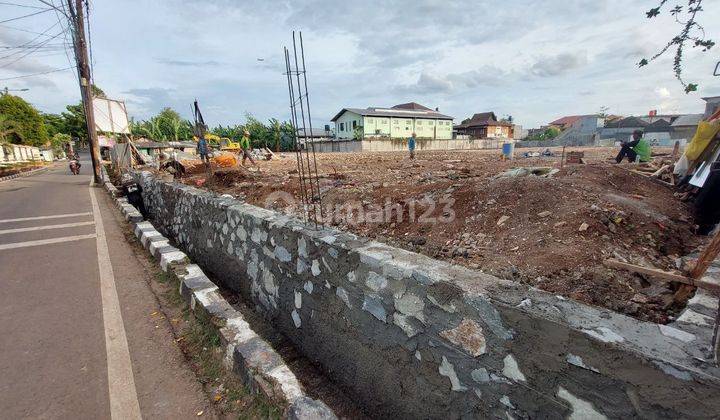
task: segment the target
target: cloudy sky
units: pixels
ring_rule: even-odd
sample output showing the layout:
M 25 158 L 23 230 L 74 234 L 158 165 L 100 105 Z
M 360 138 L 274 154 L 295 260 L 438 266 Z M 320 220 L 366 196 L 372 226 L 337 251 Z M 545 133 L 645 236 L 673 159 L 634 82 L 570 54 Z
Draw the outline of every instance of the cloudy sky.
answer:
M 708 54 L 689 49 L 685 62 L 686 79 L 700 84 L 700 92 L 686 95 L 672 73 L 672 54 L 639 70 L 635 64 L 643 57 L 650 56 L 679 31 L 679 26 L 668 15 L 648 21 L 643 13 L 659 1 L 601 0 L 494 1 L 422 0 L 340 2 L 328 0 L 284 1 L 262 0 L 103 0 L 91 1 L 91 33 L 95 82 L 111 97 L 125 100 L 131 117 L 145 119 L 169 105 L 189 118 L 192 99 L 198 98 L 206 120 L 210 125 L 241 123 L 247 111 L 263 120 L 273 117 L 285 119 L 289 113 L 282 47 L 292 43 L 292 30 L 302 30 L 305 43 L 308 78 L 314 126 L 321 126 L 343 107 L 389 106 L 413 100 L 462 120 L 476 112 L 493 111 L 500 116 L 512 115 L 523 127 L 534 127 L 564 115 L 595 113 L 604 105 L 614 114 L 640 114 L 656 108 L 661 112 L 703 112 L 701 96 L 720 95 L 720 77 L 711 77 L 716 61 L 720 59 L 717 47 Z M 45 112 L 58 112 L 79 99 L 77 80 L 71 70 L 0 81 L 0 87 L 31 89 L 20 94 Z M 0 51 L 0 79 L 66 68 L 70 64 L 62 48 L 63 36 L 58 36 L 41 49 L 26 55 Z M 28 42 L 42 33 L 53 36 L 61 31 L 56 14 L 51 12 L 0 24 L 0 46 L 17 46 Z M 701 19 L 710 38 L 720 39 L 720 1 L 706 1 Z M 0 21 L 41 10 L 0 4 Z M 27 6 L 43 6 L 38 0 L 13 0 Z

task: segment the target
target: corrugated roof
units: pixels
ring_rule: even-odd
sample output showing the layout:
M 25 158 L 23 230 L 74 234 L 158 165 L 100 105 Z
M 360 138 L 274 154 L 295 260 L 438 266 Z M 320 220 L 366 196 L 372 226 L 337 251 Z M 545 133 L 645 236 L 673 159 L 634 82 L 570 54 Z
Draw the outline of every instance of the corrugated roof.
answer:
M 452 116 L 445 115 L 432 110 L 417 110 L 402 108 L 380 108 L 370 107 L 365 109 L 357 108 L 344 108 L 333 117 L 331 121 L 335 122 L 343 113 L 349 111 L 364 116 L 394 117 L 423 118 L 447 119 L 452 120 Z
M 683 115 L 679 117 L 672 123 L 672 127 L 687 126 L 693 126 L 697 125 L 702 119 L 704 114 L 686 114 L 688 115 Z
M 644 130 L 645 133 L 660 132 L 669 132 L 673 131 L 670 123 L 666 120 L 660 119 L 648 125 Z
M 404 109 L 415 110 L 430 111 L 434 111 L 431 109 L 426 107 L 415 102 L 408 102 L 410 103 L 399 104 L 392 107 L 394 109 Z

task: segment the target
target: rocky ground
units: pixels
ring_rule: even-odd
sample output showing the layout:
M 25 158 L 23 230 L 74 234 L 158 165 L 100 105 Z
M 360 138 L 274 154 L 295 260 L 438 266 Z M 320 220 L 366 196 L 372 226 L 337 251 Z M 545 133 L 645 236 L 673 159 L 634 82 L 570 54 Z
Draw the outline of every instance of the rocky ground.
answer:
M 603 306 L 642 319 L 662 323 L 669 322 L 686 303 L 673 298 L 676 285 L 652 282 L 640 276 L 608 268 L 602 263 L 608 257 L 669 270 L 676 269 L 680 257 L 696 248 L 701 239 L 695 235 L 690 209 L 675 197 L 673 188 L 632 171 L 635 165 L 610 163 L 614 150 L 610 148 L 584 148 L 586 164 L 560 165 L 560 149 L 552 149 L 556 156 L 523 158 L 522 154 L 531 149 L 518 149 L 515 161 L 500 161 L 498 151 L 420 151 L 414 161 L 402 153 L 317 154 L 317 161 L 323 213 L 328 224 L 401 247 L 517 281 L 594 305 Z M 211 175 L 201 170 L 187 176 L 181 181 L 236 197 L 257 205 L 298 214 L 302 214 L 302 207 L 288 202 L 288 196 L 299 202 L 299 180 L 295 155 L 285 153 L 272 160 L 258 162 L 260 168 L 219 169 Z M 534 173 L 513 168 L 541 168 Z

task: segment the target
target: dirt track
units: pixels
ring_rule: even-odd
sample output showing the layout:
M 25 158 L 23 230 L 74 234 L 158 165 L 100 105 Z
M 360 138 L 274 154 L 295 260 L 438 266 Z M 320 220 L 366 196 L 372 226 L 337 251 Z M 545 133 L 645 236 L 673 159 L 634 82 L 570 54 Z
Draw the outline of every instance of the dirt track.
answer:
M 323 207 L 331 225 L 441 259 L 448 260 L 588 303 L 613 309 L 643 319 L 664 323 L 685 303 L 673 302 L 673 289 L 667 284 L 653 284 L 638 276 L 606 268 L 601 261 L 610 257 L 665 269 L 674 269 L 678 258 L 693 250 L 698 244 L 689 208 L 673 196 L 673 190 L 631 170 L 631 164 L 613 165 L 610 160 L 615 150 L 608 148 L 584 148 L 586 165 L 567 165 L 551 177 L 495 177 L 500 173 L 516 167 L 547 167 L 559 169 L 559 149 L 554 149 L 556 157 L 518 158 L 513 161 L 500 161 L 498 151 L 449 151 L 419 152 L 415 161 L 400 153 L 318 154 L 318 163 Z M 295 155 L 286 154 L 279 159 L 259 162 L 261 172 L 222 170 L 208 180 L 205 174 L 191 175 L 183 181 L 233 195 L 254 204 L 297 213 L 300 207 L 289 207 L 285 200 L 273 201 L 277 191 L 287 192 L 299 200 Z M 530 149 L 518 149 L 519 156 Z

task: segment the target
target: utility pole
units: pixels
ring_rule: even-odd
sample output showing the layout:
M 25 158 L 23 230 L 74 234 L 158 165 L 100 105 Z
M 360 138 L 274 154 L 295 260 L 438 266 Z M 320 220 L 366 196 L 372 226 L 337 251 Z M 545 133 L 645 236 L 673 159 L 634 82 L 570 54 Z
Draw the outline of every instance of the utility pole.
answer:
M 87 47 L 83 14 L 83 0 L 71 0 L 67 0 L 68 8 L 71 22 L 74 34 L 73 38 L 75 55 L 77 66 L 79 82 L 86 119 L 88 136 L 90 145 L 90 152 L 94 174 L 95 183 L 102 183 L 101 165 L 99 145 L 95 122 L 94 110 L 92 102 L 93 95 L 92 91 L 90 67 L 89 68 Z

